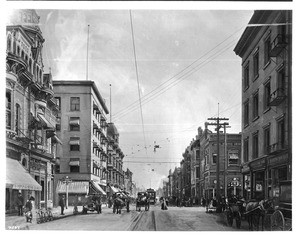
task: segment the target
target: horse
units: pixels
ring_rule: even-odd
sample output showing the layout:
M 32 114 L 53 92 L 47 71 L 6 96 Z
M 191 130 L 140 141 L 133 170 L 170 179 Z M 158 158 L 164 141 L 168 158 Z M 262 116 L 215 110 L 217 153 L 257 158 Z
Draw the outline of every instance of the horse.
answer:
M 149 209 L 150 202 L 149 201 L 148 197 L 146 193 L 142 194 L 143 193 L 139 193 L 137 198 L 136 201 L 136 209 L 137 211 L 141 211 L 141 206 L 145 206 L 145 211 L 148 211 Z
M 127 212 L 129 212 L 129 202 L 127 198 L 124 194 L 120 193 L 116 193 L 113 199 L 113 213 L 120 214 L 121 214 L 121 210 L 125 205 L 127 209 Z
M 261 229 L 263 232 L 264 228 L 264 221 L 267 210 L 273 207 L 273 203 L 272 200 L 266 199 L 268 200 L 254 201 L 245 202 L 243 203 L 243 207 L 244 215 L 245 215 L 248 222 L 249 228 L 249 230 L 253 231 L 253 226 L 257 227 L 256 228 L 256 230 L 259 230 L 259 226 L 260 220 L 261 218 Z

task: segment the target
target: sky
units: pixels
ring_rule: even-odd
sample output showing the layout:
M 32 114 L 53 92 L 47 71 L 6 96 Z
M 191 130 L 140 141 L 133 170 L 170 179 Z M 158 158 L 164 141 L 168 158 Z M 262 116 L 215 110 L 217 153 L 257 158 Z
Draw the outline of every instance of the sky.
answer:
M 40 25 L 45 41 L 43 51 L 44 72 L 48 72 L 50 67 L 54 80 L 94 80 L 112 115 L 112 121 L 116 126 L 120 134 L 119 142 L 124 155 L 124 169 L 129 168 L 133 173 L 133 179 L 139 187 L 158 188 L 168 175 L 169 170 L 179 166 L 185 149 L 196 135 L 198 126 L 204 128 L 204 122 L 210 117 L 216 117 L 219 109 L 219 116 L 229 118 L 230 133 L 237 133 L 241 131 L 241 60 L 233 51 L 234 47 L 247 25 L 254 11 L 220 10 L 131 10 L 62 10 L 36 10 L 40 18 Z M 154 145 L 159 145 L 159 147 L 154 152 Z M 111 108 L 110 105 L 110 83 L 111 87 Z M 141 99 L 141 106 L 139 100 L 139 92 Z

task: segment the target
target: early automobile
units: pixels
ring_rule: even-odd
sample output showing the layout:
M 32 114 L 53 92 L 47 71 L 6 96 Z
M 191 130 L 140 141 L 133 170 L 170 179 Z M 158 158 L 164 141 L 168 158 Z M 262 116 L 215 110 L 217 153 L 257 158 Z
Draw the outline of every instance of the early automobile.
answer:
M 97 212 L 99 215 L 102 211 L 100 196 L 94 195 L 93 196 L 89 196 L 86 202 L 83 206 L 83 208 L 82 213 L 85 214 L 89 211 L 92 212 Z

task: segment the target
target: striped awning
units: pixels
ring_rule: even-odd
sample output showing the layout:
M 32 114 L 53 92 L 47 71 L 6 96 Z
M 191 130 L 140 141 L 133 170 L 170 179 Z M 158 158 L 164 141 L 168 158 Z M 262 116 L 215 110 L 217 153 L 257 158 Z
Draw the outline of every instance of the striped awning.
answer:
M 8 188 L 22 190 L 42 191 L 42 187 L 41 186 L 26 170 L 18 161 L 10 158 L 6 158 L 6 188 Z
M 89 189 L 89 181 L 73 181 L 68 184 L 68 193 L 73 194 L 86 194 L 87 196 Z M 59 181 L 57 187 L 57 193 L 60 194 L 65 194 L 66 192 L 66 183 L 64 183 L 61 181 Z
M 78 160 L 72 160 L 69 162 L 69 166 L 80 166 L 80 161 Z
M 101 188 L 99 184 L 95 183 L 92 179 L 90 182 L 90 186 L 89 193 L 92 194 L 99 194 L 106 195 L 105 191 Z
M 71 119 L 69 122 L 70 125 L 74 125 L 79 126 L 80 122 L 80 121 L 79 117 L 78 119 Z
M 80 140 L 78 139 L 74 140 L 70 140 L 69 143 L 71 145 L 80 145 Z

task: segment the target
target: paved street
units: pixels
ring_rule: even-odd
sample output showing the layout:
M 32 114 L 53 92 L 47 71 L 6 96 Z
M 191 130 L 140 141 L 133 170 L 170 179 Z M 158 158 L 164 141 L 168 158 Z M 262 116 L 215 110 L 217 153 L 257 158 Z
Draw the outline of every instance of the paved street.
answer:
M 236 227 L 227 227 L 225 223 L 221 219 L 220 215 L 206 213 L 204 208 L 200 207 L 191 207 L 187 208 L 169 207 L 169 209 L 165 211 L 160 209 L 159 205 L 149 207 L 151 211 L 145 212 L 143 208 L 141 212 L 137 212 L 132 204 L 130 214 L 123 210 L 121 215 L 112 214 L 112 208 L 104 208 L 102 214 L 90 213 L 83 215 L 72 216 L 62 219 L 41 224 L 32 225 L 29 229 L 32 230 L 90 230 L 113 231 L 237 231 Z

